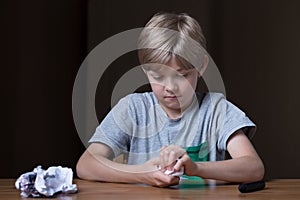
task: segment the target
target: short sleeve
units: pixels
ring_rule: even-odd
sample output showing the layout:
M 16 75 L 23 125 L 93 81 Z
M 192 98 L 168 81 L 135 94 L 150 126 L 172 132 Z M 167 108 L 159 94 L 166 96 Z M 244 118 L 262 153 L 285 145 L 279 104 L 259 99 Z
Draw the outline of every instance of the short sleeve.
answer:
M 129 114 L 129 97 L 124 97 L 126 98 L 121 99 L 118 103 L 108 114 L 96 129 L 95 133 L 89 141 L 90 143 L 97 142 L 103 143 L 109 146 L 113 151 L 116 157 L 125 151 L 128 152 L 129 148 L 130 139 L 130 135 L 132 127 L 131 118 Z
M 217 149 L 220 151 L 226 151 L 227 149 L 227 142 L 230 136 L 236 131 L 240 129 L 242 129 L 246 135 L 250 138 L 253 136 L 256 130 L 256 125 L 247 117 L 245 113 L 236 106 L 230 102 L 226 100 L 224 96 L 223 96 L 219 98 L 218 99 L 215 103 L 214 113 L 216 132 L 218 134 L 217 139 Z

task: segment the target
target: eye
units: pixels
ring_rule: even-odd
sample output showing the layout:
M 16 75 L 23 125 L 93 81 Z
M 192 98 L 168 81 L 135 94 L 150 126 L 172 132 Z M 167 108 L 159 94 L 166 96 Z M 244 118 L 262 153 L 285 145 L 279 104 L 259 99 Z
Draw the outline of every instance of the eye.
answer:
M 161 76 L 156 75 L 152 75 L 152 78 L 155 80 L 159 81 L 163 79 L 163 77 Z
M 177 77 L 182 78 L 184 78 L 188 76 L 188 73 L 182 73 L 184 74 L 179 73 L 178 75 L 177 73 Z

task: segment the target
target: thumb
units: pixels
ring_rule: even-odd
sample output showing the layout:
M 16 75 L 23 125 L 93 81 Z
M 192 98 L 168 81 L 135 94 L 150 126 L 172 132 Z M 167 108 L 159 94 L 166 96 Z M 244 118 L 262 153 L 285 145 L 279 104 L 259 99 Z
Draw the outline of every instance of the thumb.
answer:
M 181 167 L 185 165 L 189 158 L 190 157 L 186 154 L 184 155 L 180 158 L 179 158 L 174 166 L 174 168 L 177 172 L 178 171 L 182 168 Z

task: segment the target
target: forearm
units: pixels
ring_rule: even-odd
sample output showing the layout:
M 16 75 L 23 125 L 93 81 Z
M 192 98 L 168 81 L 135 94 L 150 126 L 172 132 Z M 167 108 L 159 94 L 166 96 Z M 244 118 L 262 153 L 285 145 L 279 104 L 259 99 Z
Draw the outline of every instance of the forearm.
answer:
M 114 162 L 104 157 L 98 156 L 93 155 L 87 151 L 82 155 L 82 156 L 78 162 L 77 167 L 77 174 L 80 178 L 90 180 L 110 182 L 114 182 L 135 183 L 139 183 L 143 182 L 143 172 L 142 174 L 143 169 L 142 165 L 127 165 Z
M 264 173 L 264 167 L 260 159 L 255 157 L 247 156 L 242 157 L 228 160 L 212 162 L 200 162 L 196 163 L 197 165 L 195 172 L 194 170 L 195 175 L 199 176 L 203 178 L 210 179 L 221 180 L 231 182 L 248 182 L 257 181 L 263 179 Z

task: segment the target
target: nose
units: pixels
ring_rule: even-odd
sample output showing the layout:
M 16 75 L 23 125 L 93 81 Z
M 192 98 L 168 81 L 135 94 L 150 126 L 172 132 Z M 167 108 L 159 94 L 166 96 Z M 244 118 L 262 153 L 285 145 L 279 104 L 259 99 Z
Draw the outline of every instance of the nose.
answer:
M 178 91 L 178 83 L 174 80 L 170 78 L 166 80 L 165 83 L 165 87 L 166 91 L 170 92 L 175 93 Z

